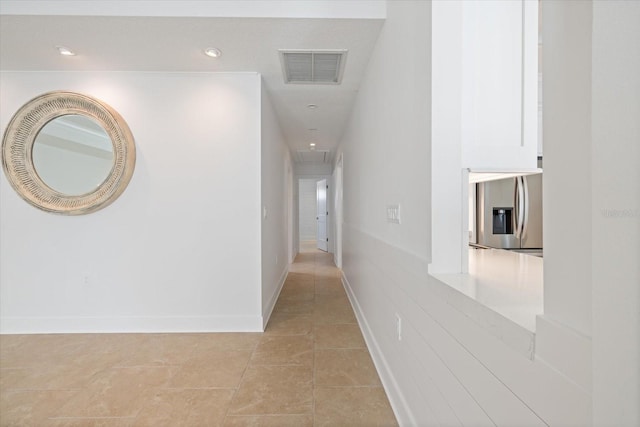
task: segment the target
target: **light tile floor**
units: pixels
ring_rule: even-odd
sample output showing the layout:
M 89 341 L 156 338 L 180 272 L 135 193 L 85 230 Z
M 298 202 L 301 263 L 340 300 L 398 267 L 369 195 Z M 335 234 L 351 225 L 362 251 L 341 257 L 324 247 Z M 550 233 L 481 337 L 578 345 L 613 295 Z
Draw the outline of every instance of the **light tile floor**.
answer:
M 0 335 L 0 426 L 119 427 L 146 426 L 392 426 L 397 424 L 383 389 L 330 255 L 305 246 L 292 266 L 266 331 L 259 333 Z

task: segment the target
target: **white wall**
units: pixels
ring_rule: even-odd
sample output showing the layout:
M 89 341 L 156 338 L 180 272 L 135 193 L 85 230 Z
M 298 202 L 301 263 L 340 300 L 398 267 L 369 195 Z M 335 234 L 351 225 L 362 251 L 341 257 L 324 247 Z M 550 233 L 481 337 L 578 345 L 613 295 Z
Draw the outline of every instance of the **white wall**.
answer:
M 462 224 L 466 219 L 463 214 L 462 133 L 462 54 L 453 56 L 450 52 L 462 52 L 462 3 L 458 1 L 433 2 L 433 15 L 438 17 L 433 20 L 432 33 L 435 41 L 432 45 L 431 58 L 432 71 L 431 78 L 434 83 L 431 92 L 432 113 L 431 128 L 431 188 L 432 248 L 438 248 L 432 251 L 431 263 L 429 267 L 431 273 L 456 273 L 468 270 L 468 262 L 463 242 L 465 237 L 462 232 L 468 228 Z
M 542 62 L 544 109 L 543 138 L 545 142 L 544 165 L 544 244 L 545 248 L 544 271 L 544 314 L 536 319 L 536 358 L 566 375 L 591 394 L 592 386 L 592 352 L 591 345 L 592 311 L 591 307 L 592 273 L 588 266 L 592 263 L 591 201 L 592 184 L 591 175 L 591 40 L 592 2 L 543 2 L 542 7 Z
M 417 268 L 419 276 L 414 282 L 427 281 L 426 266 L 431 259 L 430 162 L 430 2 L 387 2 L 387 18 L 372 55 L 337 156 L 344 153 L 343 184 L 343 225 L 342 264 L 344 281 L 389 397 L 401 425 L 436 425 L 424 387 L 431 383 L 422 365 L 426 360 L 420 349 L 410 347 L 426 345 L 422 339 L 415 339 L 416 325 L 409 319 L 406 305 L 411 303 L 412 296 L 405 293 L 396 275 L 405 276 Z M 402 224 L 387 223 L 386 210 L 388 204 L 400 204 Z M 403 342 L 398 344 L 395 335 L 396 313 L 403 317 Z
M 439 425 L 490 426 L 584 426 L 590 423 L 591 396 L 574 383 L 540 361 L 532 361 L 513 350 L 468 316 L 448 303 L 441 284 L 429 276 L 428 267 L 440 247 L 431 245 L 432 196 L 439 190 L 437 181 L 431 181 L 432 115 L 431 60 L 432 4 L 424 1 L 400 2 L 388 1 L 387 18 L 373 53 L 340 148 L 345 155 L 344 192 L 343 279 L 375 362 L 401 425 L 435 426 Z M 386 223 L 386 205 L 400 203 L 402 224 Z M 402 323 L 402 340 L 397 337 L 397 317 Z M 442 215 L 458 215 L 446 210 Z
M 192 331 L 261 330 L 262 324 L 260 293 L 260 77 L 256 74 L 163 73 L 5 72 L 0 74 L 0 124 L 3 131 L 13 113 L 28 99 L 45 92 L 58 89 L 79 91 L 100 98 L 121 113 L 136 138 L 137 160 L 135 172 L 127 190 L 111 205 L 97 213 L 78 217 L 56 216 L 33 208 L 19 198 L 3 176 L 0 180 L 0 328 L 2 332 Z
M 591 115 L 591 2 L 546 2 L 542 4 L 543 46 L 543 95 L 545 102 L 543 113 L 544 124 L 543 137 L 545 142 L 544 165 L 544 263 L 544 316 L 565 325 L 586 336 L 591 336 L 591 270 L 584 267 L 590 264 L 592 243 L 590 215 L 586 214 L 591 211 L 591 135 L 590 131 Z
M 640 120 L 640 2 L 605 2 L 593 1 L 592 60 L 592 113 L 591 134 L 592 196 L 591 215 L 592 257 L 593 379 L 594 425 L 640 426 L 640 266 Z
M 291 214 L 288 210 L 288 193 L 291 183 L 287 181 L 292 179 L 291 173 L 292 167 L 288 148 L 285 144 L 278 120 L 265 88 L 262 85 L 261 96 L 261 196 L 263 212 L 261 234 L 262 300 L 263 326 L 266 325 L 288 272 L 289 221 L 291 221 Z
M 317 213 L 317 179 L 298 179 L 298 186 L 299 210 L 299 231 L 300 241 L 316 240 L 317 236 L 317 223 L 316 219 Z
M 640 114 L 640 2 L 546 2 L 542 4 L 543 44 L 545 179 L 545 229 L 545 316 L 539 319 L 536 345 L 542 358 L 550 347 L 563 350 L 564 355 L 545 358 L 557 369 L 585 385 L 592 394 L 593 426 L 640 426 L 640 271 L 637 266 L 640 255 L 640 145 L 640 127 L 637 119 Z

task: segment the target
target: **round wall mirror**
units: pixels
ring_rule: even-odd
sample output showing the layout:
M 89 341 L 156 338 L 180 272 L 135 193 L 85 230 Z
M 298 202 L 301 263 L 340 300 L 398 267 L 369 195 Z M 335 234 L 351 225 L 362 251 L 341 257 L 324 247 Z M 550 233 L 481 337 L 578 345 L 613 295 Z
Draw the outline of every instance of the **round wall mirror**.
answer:
M 13 187 L 23 199 L 40 209 L 50 212 L 71 215 L 85 214 L 106 207 L 123 192 L 131 178 L 135 164 L 135 145 L 130 130 L 120 115 L 110 107 L 97 99 L 73 92 L 50 92 L 28 102 L 14 115 L 5 132 L 2 143 L 2 161 L 5 174 Z
M 114 152 L 112 143 L 106 131 L 93 119 L 82 115 L 75 114 L 61 116 L 52 120 L 43 127 L 37 135 L 33 145 L 32 158 L 35 171 L 43 182 L 52 189 L 61 193 L 74 196 L 79 196 L 96 190 L 108 177 L 113 167 Z

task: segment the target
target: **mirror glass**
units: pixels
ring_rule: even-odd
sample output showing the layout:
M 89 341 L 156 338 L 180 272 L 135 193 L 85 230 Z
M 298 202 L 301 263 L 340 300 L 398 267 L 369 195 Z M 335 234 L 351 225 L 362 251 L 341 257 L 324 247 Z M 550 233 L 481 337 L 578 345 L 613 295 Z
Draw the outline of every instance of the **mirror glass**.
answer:
M 33 166 L 40 179 L 50 188 L 61 193 L 72 196 L 76 196 L 90 193 L 100 186 L 109 176 L 114 166 L 114 146 L 108 135 L 98 122 L 89 117 L 77 114 L 61 115 L 50 121 L 40 130 L 33 144 L 32 155 Z

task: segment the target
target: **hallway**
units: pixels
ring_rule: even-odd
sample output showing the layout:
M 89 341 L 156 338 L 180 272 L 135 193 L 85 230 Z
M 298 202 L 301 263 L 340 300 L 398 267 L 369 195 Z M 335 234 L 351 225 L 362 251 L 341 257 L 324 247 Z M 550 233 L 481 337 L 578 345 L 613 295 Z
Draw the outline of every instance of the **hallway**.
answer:
M 332 255 L 310 248 L 304 248 L 293 264 L 265 333 L 0 335 L 0 426 L 28 425 L 39 426 L 229 426 L 381 426 L 397 425 L 340 280 L 340 272 L 333 264 Z

